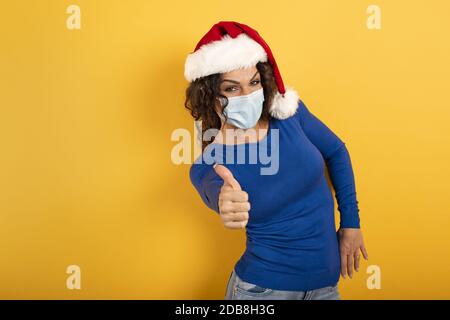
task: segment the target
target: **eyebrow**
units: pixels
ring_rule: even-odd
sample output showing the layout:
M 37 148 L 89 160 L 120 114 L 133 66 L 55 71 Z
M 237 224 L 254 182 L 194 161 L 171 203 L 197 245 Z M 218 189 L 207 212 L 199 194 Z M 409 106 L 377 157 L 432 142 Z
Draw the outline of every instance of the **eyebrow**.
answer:
M 223 79 L 222 82 L 225 82 L 226 81 L 238 84 L 240 84 L 240 82 L 238 81 L 227 79 Z M 259 74 L 259 71 L 257 71 L 250 80 L 251 81 L 254 79 L 257 74 Z

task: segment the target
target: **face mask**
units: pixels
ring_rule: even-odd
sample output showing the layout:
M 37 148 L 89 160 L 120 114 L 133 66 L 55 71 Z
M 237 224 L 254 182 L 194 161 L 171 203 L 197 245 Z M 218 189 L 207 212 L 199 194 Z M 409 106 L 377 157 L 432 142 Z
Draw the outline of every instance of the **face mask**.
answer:
M 263 106 L 264 97 L 264 93 L 263 88 L 244 96 L 228 97 L 228 105 L 224 108 L 223 113 L 227 118 L 227 121 L 231 124 L 239 128 L 243 129 L 247 129 L 255 126 L 259 119 L 261 115 Z M 220 117 L 224 120 L 226 119 L 222 116 Z

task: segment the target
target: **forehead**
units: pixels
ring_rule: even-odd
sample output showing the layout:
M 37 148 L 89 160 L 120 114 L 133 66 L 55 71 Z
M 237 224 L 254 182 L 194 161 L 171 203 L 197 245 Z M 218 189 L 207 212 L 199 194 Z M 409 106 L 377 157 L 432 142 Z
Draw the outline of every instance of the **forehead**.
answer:
M 251 66 L 253 67 L 243 68 L 237 69 L 229 72 L 223 73 L 222 74 L 222 79 L 226 79 L 239 81 L 244 80 L 248 80 L 252 78 L 258 70 L 257 70 L 256 66 Z

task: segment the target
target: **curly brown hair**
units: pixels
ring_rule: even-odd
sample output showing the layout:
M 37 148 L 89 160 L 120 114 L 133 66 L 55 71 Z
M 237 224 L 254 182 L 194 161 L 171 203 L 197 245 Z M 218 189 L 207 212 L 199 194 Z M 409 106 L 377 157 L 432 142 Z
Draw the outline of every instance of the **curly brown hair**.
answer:
M 215 109 L 216 96 L 226 101 L 222 107 L 221 113 L 228 103 L 228 98 L 220 93 L 220 86 L 222 78 L 222 73 L 216 73 L 211 75 L 199 78 L 191 82 L 186 91 L 185 108 L 189 110 L 193 118 L 197 121 L 202 119 L 202 127 L 201 138 L 208 129 L 215 129 L 220 130 L 221 126 L 221 121 Z M 273 74 L 272 66 L 267 62 L 257 62 L 256 67 L 259 72 L 264 93 L 264 100 L 262 113 L 260 119 L 267 120 L 271 119 L 269 108 L 276 93 L 277 88 Z M 202 138 L 202 151 L 211 143 L 213 139 L 205 142 Z

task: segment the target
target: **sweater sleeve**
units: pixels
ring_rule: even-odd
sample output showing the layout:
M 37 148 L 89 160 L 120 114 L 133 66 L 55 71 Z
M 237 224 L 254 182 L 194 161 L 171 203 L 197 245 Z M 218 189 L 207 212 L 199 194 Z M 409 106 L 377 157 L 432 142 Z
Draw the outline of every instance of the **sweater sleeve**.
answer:
M 223 180 L 215 171 L 212 165 L 208 165 L 203 163 L 196 163 L 194 162 L 190 169 L 190 178 L 191 182 L 199 194 L 204 203 L 211 209 L 215 211 L 216 213 L 220 213 L 218 205 L 218 201 L 220 190 L 223 184 Z
M 360 222 L 354 175 L 350 156 L 344 142 L 320 120 L 310 112 L 303 102 L 299 99 L 299 106 L 295 115 L 299 120 L 302 128 L 308 138 L 318 149 L 321 153 L 326 163 L 332 184 L 335 190 L 335 194 L 338 205 L 338 210 L 340 213 L 340 228 L 360 228 Z

